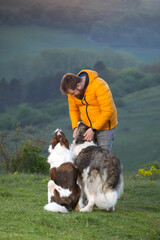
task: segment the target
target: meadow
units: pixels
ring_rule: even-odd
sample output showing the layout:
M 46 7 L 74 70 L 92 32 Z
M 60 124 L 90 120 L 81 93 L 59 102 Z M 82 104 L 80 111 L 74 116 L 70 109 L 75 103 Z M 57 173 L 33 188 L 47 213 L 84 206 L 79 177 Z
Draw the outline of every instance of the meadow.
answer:
M 129 176 L 125 175 L 125 189 L 123 195 L 117 204 L 114 212 L 107 212 L 103 210 L 100 210 L 95 207 L 93 213 L 80 213 L 75 210 L 68 214 L 62 214 L 43 211 L 43 207 L 47 202 L 47 189 L 48 175 L 44 175 L 34 174 L 35 175 L 14 173 L 15 174 L 0 175 L 0 203 L 0 219 L 1 223 L 0 228 L 0 239 L 7 240 L 39 240 L 44 239 L 64 240 L 68 239 L 81 240 L 89 240 L 93 239 L 112 240 L 118 239 L 119 240 L 127 240 L 131 239 L 136 240 L 156 240 L 160 239 L 160 220 L 159 216 L 160 208 L 159 201 L 160 195 L 159 191 L 160 185 L 160 180 L 152 181 L 148 179 L 138 179 L 134 176 Z

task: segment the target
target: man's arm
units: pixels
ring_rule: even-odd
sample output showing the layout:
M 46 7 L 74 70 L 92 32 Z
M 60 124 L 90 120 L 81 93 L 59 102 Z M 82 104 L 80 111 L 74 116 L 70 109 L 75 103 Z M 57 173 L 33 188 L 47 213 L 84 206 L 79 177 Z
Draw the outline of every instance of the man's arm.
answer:
M 72 129 L 78 128 L 77 127 L 77 125 L 80 120 L 80 118 L 79 109 L 74 100 L 72 96 L 70 95 L 68 95 L 69 111 L 71 121 L 72 125 Z
M 98 116 L 97 121 L 95 121 L 92 125 L 93 128 L 97 130 L 101 129 L 106 123 L 109 120 L 113 113 L 114 109 L 114 104 L 111 92 L 107 83 L 103 82 L 96 88 L 98 89 L 95 90 L 98 103 L 101 110 L 101 114 Z

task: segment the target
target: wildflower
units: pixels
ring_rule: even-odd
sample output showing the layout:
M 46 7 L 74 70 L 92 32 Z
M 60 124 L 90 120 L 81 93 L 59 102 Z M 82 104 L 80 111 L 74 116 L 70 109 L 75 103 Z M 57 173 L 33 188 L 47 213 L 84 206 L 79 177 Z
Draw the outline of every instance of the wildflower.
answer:
M 29 180 L 27 180 L 27 183 L 29 183 Z
M 144 169 L 139 169 L 138 172 L 139 173 L 135 176 L 141 179 L 143 179 L 143 177 L 149 177 L 151 180 L 159 178 L 160 174 L 160 168 L 153 165 L 151 167 L 150 165 L 150 170 L 147 166 L 147 169 L 143 168 Z
M 18 173 L 19 172 L 14 172 L 14 175 L 17 175 Z
M 151 181 L 151 184 L 154 184 L 154 181 Z
M 139 169 L 138 171 L 140 175 L 143 175 L 145 171 L 145 169 Z
M 34 177 L 33 173 L 32 175 L 31 173 L 30 177 Z
M 152 176 L 152 172 L 150 171 L 144 171 L 144 176 Z
M 48 181 L 48 179 L 43 179 L 43 183 L 44 182 Z
M 158 170 L 154 167 L 156 166 L 151 166 L 150 170 L 153 171 Z

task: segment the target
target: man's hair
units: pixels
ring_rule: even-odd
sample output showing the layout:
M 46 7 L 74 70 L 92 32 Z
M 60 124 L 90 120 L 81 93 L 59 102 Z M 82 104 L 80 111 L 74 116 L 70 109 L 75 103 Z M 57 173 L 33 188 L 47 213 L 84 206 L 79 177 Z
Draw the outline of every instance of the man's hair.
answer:
M 68 93 L 68 89 L 75 90 L 77 86 L 77 84 L 81 82 L 82 81 L 81 77 L 78 76 L 72 73 L 68 73 L 64 75 L 61 81 L 60 90 L 63 94 L 67 94 Z

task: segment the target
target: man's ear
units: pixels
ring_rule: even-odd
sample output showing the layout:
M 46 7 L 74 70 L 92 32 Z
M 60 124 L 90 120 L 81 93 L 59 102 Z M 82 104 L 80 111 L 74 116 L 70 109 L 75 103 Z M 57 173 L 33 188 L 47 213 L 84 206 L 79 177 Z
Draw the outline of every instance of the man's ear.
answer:
M 80 83 L 77 83 L 77 89 L 80 90 L 82 89 L 82 87 Z

